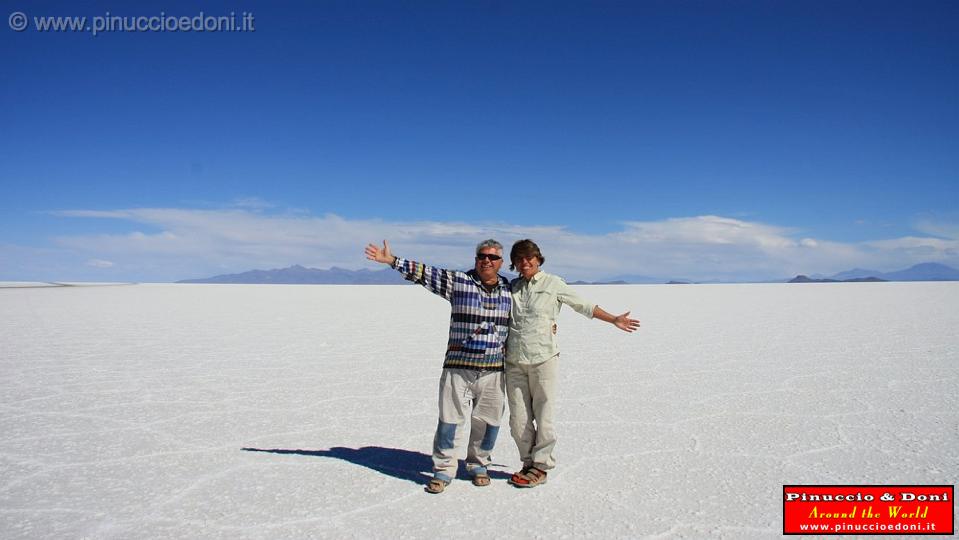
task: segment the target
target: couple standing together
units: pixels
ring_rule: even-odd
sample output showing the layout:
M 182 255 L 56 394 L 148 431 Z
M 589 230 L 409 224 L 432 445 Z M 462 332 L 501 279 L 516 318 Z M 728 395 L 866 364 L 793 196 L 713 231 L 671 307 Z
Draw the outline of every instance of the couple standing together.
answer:
M 629 318 L 629 312 L 615 316 L 582 299 L 560 278 L 539 270 L 545 260 L 539 248 L 531 239 L 515 242 L 510 253 L 511 270 L 516 269 L 521 276 L 511 282 L 498 273 L 503 263 L 503 246 L 494 240 L 483 241 L 477 246 L 474 269 L 467 272 L 442 269 L 394 256 L 385 240 L 382 247 L 370 243 L 364 250 L 368 259 L 391 266 L 412 281 L 449 301 L 452 307 L 448 345 L 439 386 L 439 419 L 433 446 L 433 476 L 425 490 L 431 493 L 441 493 L 457 474 L 457 451 L 467 444 L 466 468 L 475 486 L 487 486 L 490 482 L 488 468 L 504 410 L 504 393 L 509 402 L 511 434 L 517 446 L 524 466 L 508 480 L 516 487 L 533 487 L 546 482 L 548 473 L 555 465 L 553 450 L 556 442 L 554 419 L 559 353 L 555 338 L 556 322 L 562 303 L 588 318 L 597 318 L 630 333 L 639 327 L 639 321 Z

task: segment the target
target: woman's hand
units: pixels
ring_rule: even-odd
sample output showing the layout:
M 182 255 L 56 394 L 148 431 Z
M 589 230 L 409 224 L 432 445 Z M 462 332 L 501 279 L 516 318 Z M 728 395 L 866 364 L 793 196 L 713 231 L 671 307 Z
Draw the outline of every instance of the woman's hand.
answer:
M 611 322 L 617 327 L 627 332 L 632 332 L 640 327 L 640 321 L 638 320 L 629 318 L 630 311 L 617 316 Z
M 632 332 L 639 328 L 641 322 L 639 321 L 628 317 L 630 313 L 629 311 L 615 317 L 598 306 L 594 306 L 593 313 L 593 317 L 612 324 L 624 331 L 628 332 Z

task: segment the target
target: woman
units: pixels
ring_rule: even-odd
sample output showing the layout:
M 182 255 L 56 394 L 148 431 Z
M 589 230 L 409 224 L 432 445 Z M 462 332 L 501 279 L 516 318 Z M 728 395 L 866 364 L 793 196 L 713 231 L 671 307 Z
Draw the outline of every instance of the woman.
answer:
M 628 317 L 629 312 L 614 316 L 595 305 L 584 301 L 560 278 L 539 270 L 546 261 L 538 246 L 530 239 L 515 242 L 510 253 L 511 269 L 519 272 L 521 276 L 511 282 L 513 301 L 509 324 L 506 363 L 506 381 L 511 433 L 523 462 L 522 470 L 512 475 L 510 483 L 518 487 L 534 487 L 547 481 L 547 471 L 555 466 L 553 451 L 556 441 L 553 423 L 559 355 L 555 337 L 556 320 L 563 303 L 588 318 L 596 318 L 610 323 L 627 332 L 632 332 L 639 327 L 639 321 Z

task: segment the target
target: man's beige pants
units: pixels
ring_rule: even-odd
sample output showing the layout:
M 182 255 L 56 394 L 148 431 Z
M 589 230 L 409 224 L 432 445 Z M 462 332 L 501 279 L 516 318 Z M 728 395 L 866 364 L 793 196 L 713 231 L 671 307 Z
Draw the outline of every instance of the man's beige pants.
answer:
M 491 460 L 490 455 L 495 444 L 505 407 L 504 390 L 504 373 L 500 371 L 486 371 L 448 368 L 443 370 L 439 386 L 439 420 L 433 446 L 434 477 L 449 482 L 456 476 L 458 463 L 457 452 L 468 437 L 466 464 L 468 474 L 473 475 L 485 471 Z
M 510 424 L 511 434 L 517 446 L 524 467 L 534 466 L 542 470 L 552 469 L 555 465 L 553 451 L 556 441 L 556 435 L 554 429 L 554 409 L 556 394 L 559 355 L 536 365 L 506 363 L 506 389 L 510 412 Z

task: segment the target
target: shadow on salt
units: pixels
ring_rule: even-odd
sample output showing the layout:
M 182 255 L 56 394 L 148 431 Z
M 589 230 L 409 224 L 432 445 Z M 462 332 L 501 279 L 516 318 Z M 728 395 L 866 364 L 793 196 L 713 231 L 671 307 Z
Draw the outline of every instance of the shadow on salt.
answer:
M 425 486 L 432 477 L 432 456 L 423 453 L 400 449 L 370 446 L 360 448 L 334 447 L 327 450 L 279 449 L 242 448 L 242 451 L 270 453 L 274 454 L 332 458 L 338 459 L 362 466 L 383 474 Z M 465 463 L 461 459 L 456 479 L 465 480 L 471 479 L 465 471 Z M 508 479 L 510 474 L 490 469 L 489 474 L 492 479 Z

